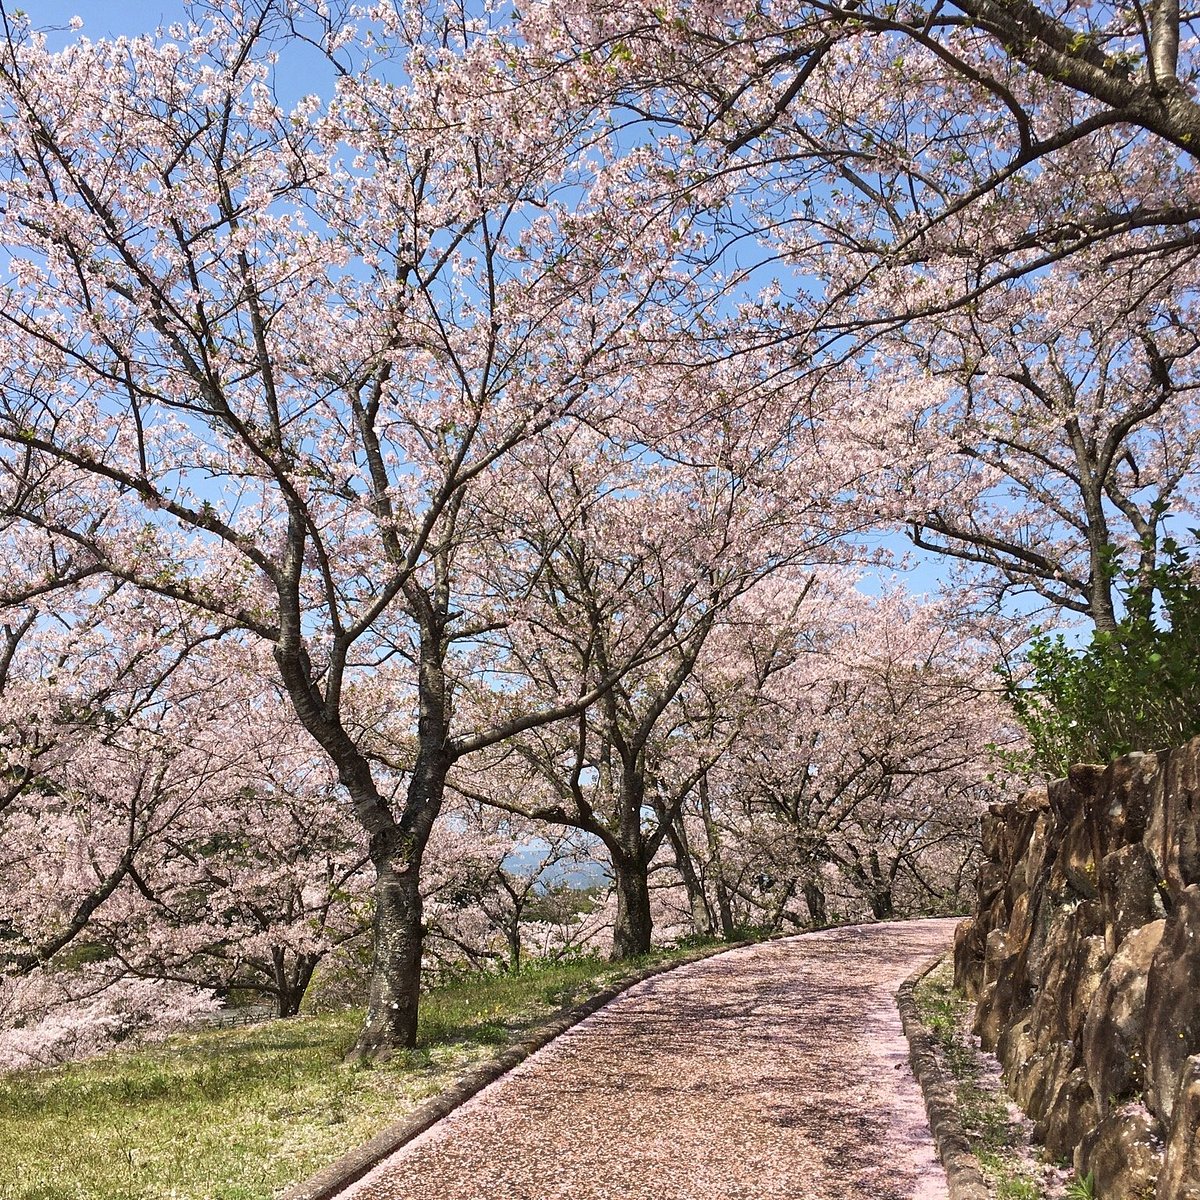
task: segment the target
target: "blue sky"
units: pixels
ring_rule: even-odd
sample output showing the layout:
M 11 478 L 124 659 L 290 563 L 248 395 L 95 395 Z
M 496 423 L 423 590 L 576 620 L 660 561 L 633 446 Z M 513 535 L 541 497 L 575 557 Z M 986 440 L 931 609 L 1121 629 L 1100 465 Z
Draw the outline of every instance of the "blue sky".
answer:
M 93 37 L 142 33 L 181 18 L 185 11 L 185 4 L 172 0 L 64 0 L 27 0 L 16 6 L 28 13 L 34 25 L 40 28 L 59 26 L 65 28 L 71 17 L 77 15 L 85 21 L 84 34 Z
M 188 9 L 184 0 L 26 0 L 20 6 L 30 17 L 35 26 L 49 33 L 52 45 L 59 46 L 79 36 L 95 38 L 144 33 L 184 18 Z M 949 564 L 938 556 L 917 550 L 900 533 L 859 539 L 867 545 L 881 545 L 896 555 L 908 555 L 910 568 L 903 577 L 904 584 L 914 593 L 933 593 L 949 572 Z M 871 571 L 863 582 L 863 589 L 873 593 L 883 589 L 896 575 L 885 567 L 877 573 Z M 298 90 L 311 90 L 316 82 L 310 75 L 301 80 L 285 76 L 282 81 L 287 92 L 294 83 Z M 85 24 L 79 35 L 69 30 L 69 21 L 78 14 Z M 1017 601 L 1012 607 L 1017 611 L 1026 611 L 1034 605 Z

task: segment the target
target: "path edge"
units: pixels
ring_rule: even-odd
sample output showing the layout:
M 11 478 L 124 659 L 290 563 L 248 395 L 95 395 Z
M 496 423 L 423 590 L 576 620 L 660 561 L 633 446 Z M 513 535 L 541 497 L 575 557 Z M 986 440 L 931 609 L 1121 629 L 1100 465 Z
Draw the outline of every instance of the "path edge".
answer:
M 364 1177 L 371 1169 L 434 1125 L 493 1082 L 632 987 L 651 978 L 738 949 L 757 944 L 751 940 L 706 947 L 694 953 L 642 969 L 614 981 L 585 1000 L 554 1015 L 534 1028 L 523 1040 L 475 1068 L 366 1141 L 280 1194 L 279 1200 L 330 1200 Z
M 913 1073 L 921 1088 L 930 1127 L 947 1179 L 950 1200 L 990 1200 L 991 1194 L 959 1118 L 956 1086 L 943 1069 L 938 1058 L 936 1038 L 921 1020 L 914 993 L 919 983 L 949 956 L 944 953 L 925 964 L 901 983 L 895 997 L 905 1035 L 909 1044 L 909 1058 Z

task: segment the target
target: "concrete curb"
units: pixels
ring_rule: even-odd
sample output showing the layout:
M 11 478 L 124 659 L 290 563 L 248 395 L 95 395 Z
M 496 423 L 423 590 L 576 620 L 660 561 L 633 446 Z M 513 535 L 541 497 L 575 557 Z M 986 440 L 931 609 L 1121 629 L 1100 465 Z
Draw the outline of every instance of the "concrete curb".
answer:
M 922 1090 L 929 1123 L 947 1178 L 950 1200 L 990 1200 L 991 1194 L 958 1116 L 957 1089 L 953 1079 L 948 1077 L 940 1065 L 935 1038 L 921 1020 L 914 996 L 915 987 L 947 957 L 942 955 L 921 967 L 903 982 L 895 997 L 910 1050 L 909 1055 L 913 1072 Z
M 708 948 L 669 962 L 642 969 L 616 981 L 579 1004 L 562 1011 L 535 1028 L 519 1043 L 507 1049 L 497 1057 L 481 1064 L 444 1090 L 423 1102 L 409 1114 L 282 1194 L 279 1200 L 330 1200 L 367 1174 L 374 1166 L 417 1137 L 491 1083 L 636 984 L 664 973 L 756 943 L 744 940 Z

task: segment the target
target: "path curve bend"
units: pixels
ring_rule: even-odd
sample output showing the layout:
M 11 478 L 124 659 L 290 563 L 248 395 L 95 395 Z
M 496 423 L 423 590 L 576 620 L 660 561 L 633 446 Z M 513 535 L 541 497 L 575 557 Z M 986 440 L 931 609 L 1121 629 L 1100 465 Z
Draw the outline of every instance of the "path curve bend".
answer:
M 576 1026 L 383 1162 L 341 1196 L 345 1200 L 943 1200 L 948 1192 L 911 1071 L 893 994 L 908 974 L 950 945 L 954 920 L 929 920 L 843 928 L 737 949 L 646 980 Z

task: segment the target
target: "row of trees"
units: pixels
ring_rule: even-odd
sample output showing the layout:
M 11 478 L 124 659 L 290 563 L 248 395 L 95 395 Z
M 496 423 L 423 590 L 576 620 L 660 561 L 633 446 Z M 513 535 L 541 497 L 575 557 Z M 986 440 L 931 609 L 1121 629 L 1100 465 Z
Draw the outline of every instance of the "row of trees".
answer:
M 995 788 L 986 777 L 985 743 L 1002 723 L 983 648 L 949 615 L 916 608 L 900 595 L 873 601 L 835 574 L 824 581 L 782 581 L 734 606 L 631 760 L 640 782 L 640 819 L 633 821 L 623 731 L 604 703 L 556 732 L 531 731 L 449 778 L 447 803 L 422 857 L 422 896 L 425 963 L 518 969 L 526 951 L 542 957 L 609 947 L 621 956 L 648 951 L 654 924 L 668 937 L 803 927 L 841 915 L 955 907 L 972 852 L 975 817 Z M 7 911 L 0 941 L 8 973 L 7 1022 L 25 1027 L 1 1040 L 8 1062 L 42 1061 L 104 1043 L 163 1007 L 160 1028 L 204 1010 L 202 994 L 258 993 L 284 1017 L 297 1011 L 318 965 L 331 954 L 341 969 L 366 939 L 372 912 L 368 846 L 280 693 L 237 640 L 193 640 L 181 654 L 164 604 L 132 603 L 125 588 L 102 604 L 89 596 L 85 621 L 48 632 L 13 631 L 3 689 L 9 785 L 0 842 Z M 622 680 L 615 705 L 659 699 L 662 666 Z M 607 900 L 594 871 L 596 859 L 611 864 L 615 896 Z M 588 866 L 590 891 L 570 886 L 570 871 Z M 480 693 L 465 680 L 455 693 L 464 708 Z
M 426 929 L 478 951 L 469 929 L 433 909 L 439 840 L 506 812 L 514 844 L 548 824 L 563 854 L 598 843 L 612 866 L 616 954 L 649 947 L 653 875 L 669 865 L 697 929 L 823 918 L 835 877 L 887 916 L 898 888 L 944 896 L 964 869 L 963 837 L 989 790 L 983 747 L 1003 737 L 980 640 L 1013 641 L 1003 619 L 965 626 L 961 612 L 860 597 L 839 570 L 869 554 L 868 533 L 895 528 L 969 566 L 994 600 L 1024 590 L 1113 628 L 1115 566 L 1155 569 L 1168 512 L 1188 510 L 1197 451 L 1191 238 L 1193 173 L 1182 139 L 1192 101 L 1152 72 L 1136 103 L 1043 76 L 1038 46 L 1066 26 L 1032 22 L 1011 54 L 993 18 L 797 6 L 791 13 L 537 6 L 512 24 L 463 9 L 376 6 L 353 15 L 265 0 L 212 6 L 153 37 L 49 46 L 24 18 L 7 12 L 0 62 L 0 230 L 6 274 L 0 367 L 4 638 L 5 891 L 72 897 L 4 919 L 8 970 L 28 981 L 86 937 L 134 975 L 231 986 L 252 978 L 292 1010 L 321 955 L 370 923 L 373 960 L 362 1055 L 413 1042 Z M 1138 69 L 1099 29 L 1057 51 L 1101 75 Z M 487 867 L 511 914 L 538 891 L 506 876 L 507 850 Z M 477 882 L 445 885 L 446 909 L 486 911 Z M 327 94 L 284 100 L 299 61 Z M 39 863 L 35 848 L 56 828 L 63 851 Z

